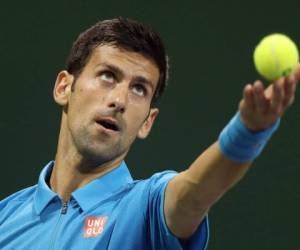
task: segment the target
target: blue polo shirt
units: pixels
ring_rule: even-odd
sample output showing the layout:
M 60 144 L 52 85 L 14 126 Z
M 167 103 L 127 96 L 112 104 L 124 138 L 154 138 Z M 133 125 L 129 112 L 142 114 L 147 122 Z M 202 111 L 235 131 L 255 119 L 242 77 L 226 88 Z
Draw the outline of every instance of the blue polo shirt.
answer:
M 104 250 L 126 250 L 193 249 L 201 250 L 206 248 L 208 237 L 208 223 L 206 217 L 195 234 L 183 248 L 180 242 L 169 230 L 166 225 L 163 209 L 164 201 L 164 191 L 170 179 L 177 174 L 173 171 L 165 171 L 154 175 L 150 179 L 134 181 L 131 176 L 127 167 L 124 162 L 118 167 L 101 177 L 92 181 L 83 187 L 73 192 L 68 203 L 63 203 L 59 196 L 51 190 L 47 184 L 53 167 L 53 162 L 50 162 L 42 171 L 37 185 L 22 190 L 8 197 L 0 202 L 0 250 L 30 249 L 35 250 L 45 249 L 68 250 L 74 249 L 87 250 L 93 249 Z

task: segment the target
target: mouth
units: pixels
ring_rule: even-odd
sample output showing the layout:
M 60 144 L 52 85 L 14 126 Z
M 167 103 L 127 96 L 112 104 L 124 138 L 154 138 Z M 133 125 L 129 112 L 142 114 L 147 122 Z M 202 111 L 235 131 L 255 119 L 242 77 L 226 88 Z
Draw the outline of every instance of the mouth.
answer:
M 120 131 L 120 128 L 115 120 L 111 119 L 102 119 L 95 121 L 104 128 L 108 130 L 116 132 Z

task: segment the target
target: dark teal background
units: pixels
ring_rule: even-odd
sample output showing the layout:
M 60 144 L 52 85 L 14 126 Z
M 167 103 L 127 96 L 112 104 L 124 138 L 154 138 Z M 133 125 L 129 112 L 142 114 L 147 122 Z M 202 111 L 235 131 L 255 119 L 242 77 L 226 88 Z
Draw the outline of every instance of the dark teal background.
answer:
M 245 84 L 258 78 L 252 64 L 252 53 L 255 46 L 262 36 L 274 32 L 283 32 L 289 35 L 300 45 L 299 15 L 300 2 L 294 1 L 195 1 L 83 1 L 36 1 L 3 1 L 0 6 L 0 64 L 1 96 L 0 100 L 1 114 L 0 124 L 1 154 L 0 199 L 22 188 L 36 183 L 40 170 L 49 160 L 54 158 L 60 122 L 60 108 L 54 104 L 52 97 L 52 88 L 58 71 L 63 68 L 64 62 L 73 41 L 79 33 L 100 19 L 111 18 L 120 15 L 134 18 L 149 24 L 160 33 L 165 42 L 171 63 L 171 75 L 168 89 L 161 102 L 161 113 L 149 139 L 136 142 L 127 160 L 135 178 L 146 178 L 155 172 L 167 169 L 184 170 L 208 146 L 217 139 L 219 132 L 235 112 Z M 280 129 L 274 136 L 263 154 L 256 162 L 246 177 L 211 209 L 210 215 L 211 237 L 208 250 L 270 250 L 299 249 L 300 198 L 299 189 L 300 161 L 299 157 L 300 137 L 298 130 L 300 105 L 297 101 L 282 121 Z

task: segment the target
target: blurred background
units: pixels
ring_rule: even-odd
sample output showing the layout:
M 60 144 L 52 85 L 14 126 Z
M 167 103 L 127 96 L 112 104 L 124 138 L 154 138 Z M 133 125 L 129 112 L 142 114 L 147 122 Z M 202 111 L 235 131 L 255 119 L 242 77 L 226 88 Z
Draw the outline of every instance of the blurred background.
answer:
M 166 45 L 170 59 L 171 71 L 168 90 L 160 103 L 161 113 L 150 137 L 144 141 L 137 141 L 127 159 L 133 176 L 138 179 L 147 178 L 156 172 L 171 169 L 181 171 L 188 167 L 198 155 L 217 139 L 219 133 L 236 111 L 245 84 L 259 78 L 253 66 L 252 55 L 254 47 L 264 35 L 275 32 L 287 33 L 300 46 L 299 13 L 299 2 L 286 1 L 282 2 L 257 0 L 247 1 L 138 1 L 134 0 L 114 1 L 75 0 L 69 1 L 33 1 L 3 1 L 0 8 L 0 65 L 1 73 L 0 100 L 1 116 L 0 121 L 1 155 L 0 200 L 18 190 L 36 183 L 41 169 L 49 160 L 54 159 L 60 122 L 61 109 L 52 100 L 52 89 L 57 73 L 62 69 L 72 43 L 79 33 L 100 19 L 122 16 L 134 18 L 150 25 L 160 33 Z M 300 169 L 299 149 L 300 145 L 300 134 L 298 130 L 300 104 L 298 100 L 283 119 L 280 128 L 246 177 L 214 206 L 209 213 L 211 234 L 208 250 L 266 250 L 299 249 L 300 197 L 299 181 Z

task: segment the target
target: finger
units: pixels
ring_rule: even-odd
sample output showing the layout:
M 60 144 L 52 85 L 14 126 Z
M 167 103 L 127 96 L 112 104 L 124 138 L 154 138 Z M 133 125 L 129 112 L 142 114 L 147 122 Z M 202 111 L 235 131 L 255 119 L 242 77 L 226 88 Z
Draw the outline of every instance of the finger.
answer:
M 264 87 L 261 81 L 256 81 L 253 86 L 254 92 L 253 90 L 254 100 L 257 113 L 258 112 L 262 114 L 265 113 L 267 106 L 267 100 L 264 94 Z
M 295 79 L 296 85 L 297 83 L 300 79 L 300 64 L 298 64 L 293 74 L 293 75 Z
M 243 92 L 243 96 L 245 108 L 253 110 L 255 110 L 255 105 L 253 93 L 253 88 L 251 84 L 247 84 L 244 88 Z
M 264 95 L 265 93 L 265 98 L 269 100 L 270 101 L 273 94 L 273 85 L 271 84 L 265 89 L 264 93 L 265 91 Z
M 284 94 L 283 107 L 284 109 L 292 104 L 292 101 L 293 103 L 296 87 L 296 82 L 295 77 L 296 76 L 292 75 L 287 78 L 286 79 L 284 85 Z
M 273 88 L 273 92 L 271 98 L 271 111 L 275 113 L 280 113 L 283 99 L 284 97 L 284 78 L 280 78 L 280 79 L 276 81 L 272 84 Z

